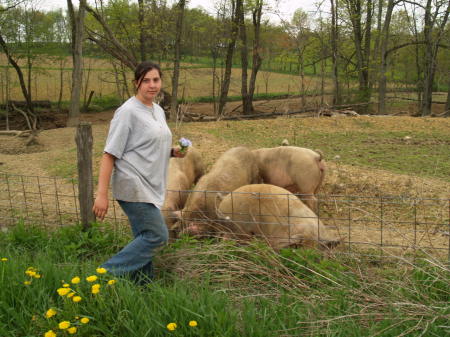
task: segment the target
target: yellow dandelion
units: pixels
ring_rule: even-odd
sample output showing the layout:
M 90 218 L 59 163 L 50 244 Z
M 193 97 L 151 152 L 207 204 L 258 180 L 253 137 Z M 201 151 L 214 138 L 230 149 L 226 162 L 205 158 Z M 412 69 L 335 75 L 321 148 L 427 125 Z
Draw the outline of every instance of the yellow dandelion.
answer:
M 172 322 L 172 323 L 167 324 L 167 328 L 169 331 L 173 331 L 177 328 L 177 324 Z
M 90 319 L 86 317 L 82 317 L 84 318 L 81 318 L 80 322 L 83 324 L 87 324 L 90 320 Z
M 197 321 L 193 320 L 191 321 L 189 321 L 189 326 L 192 327 L 196 327 L 198 325 Z
M 107 273 L 107 270 L 104 268 L 97 268 L 96 271 L 98 274 L 103 274 Z
M 67 296 L 68 298 L 72 298 L 75 294 L 75 292 L 70 292 Z
M 110 280 L 106 283 L 109 285 L 114 285 L 116 282 L 117 281 L 113 279 L 111 280 Z
M 66 288 L 59 288 L 58 287 L 57 292 L 60 296 L 64 296 L 68 294 L 71 290 L 72 289 Z
M 75 296 L 72 298 L 73 302 L 77 303 L 81 301 L 83 299 L 79 296 Z
M 65 288 L 71 287 L 70 286 L 70 284 L 66 283 L 64 283 L 62 287 Z
M 80 277 L 76 276 L 77 277 L 72 278 L 71 282 L 72 284 L 76 284 L 80 283 Z
M 90 276 L 85 279 L 89 282 L 93 282 L 97 280 L 99 278 L 97 277 L 99 276 L 93 275 Z
M 4 262 L 8 261 L 8 258 L 4 257 L 0 259 L 2 260 L 0 261 Z
M 24 272 L 26 273 L 24 274 L 26 274 L 31 277 L 33 277 L 37 274 L 36 271 L 32 270 L 28 270 Z
M 52 330 L 47 331 L 44 335 L 44 337 L 56 337 L 56 333 Z
M 33 277 L 37 279 L 40 279 L 41 277 L 41 275 L 37 273 L 33 276 Z
M 93 285 L 91 289 L 92 294 L 96 294 L 100 292 L 100 285 L 98 284 L 94 285 Z
M 77 328 L 75 327 L 71 327 L 67 330 L 69 334 L 75 334 L 77 332 Z
M 57 311 L 51 308 L 47 310 L 46 315 L 45 313 L 46 318 L 50 318 L 56 315 L 57 313 Z
M 64 330 L 69 328 L 71 324 L 69 321 L 63 321 L 58 324 L 59 329 Z
M 27 285 L 31 285 L 32 282 L 30 281 L 24 281 L 24 285 L 29 286 Z

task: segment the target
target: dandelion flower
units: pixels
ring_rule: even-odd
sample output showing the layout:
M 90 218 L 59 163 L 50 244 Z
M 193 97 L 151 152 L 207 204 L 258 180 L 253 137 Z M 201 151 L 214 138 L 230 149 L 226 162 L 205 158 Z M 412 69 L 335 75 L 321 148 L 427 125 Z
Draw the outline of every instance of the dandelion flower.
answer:
M 67 288 L 71 286 L 67 283 L 64 283 L 62 287 Z
M 46 318 L 50 318 L 56 315 L 57 314 L 56 310 L 55 310 L 51 308 L 47 310 L 46 315 L 45 313 Z
M 56 333 L 52 330 L 47 331 L 44 335 L 44 337 L 56 337 Z
M 71 324 L 69 321 L 63 321 L 58 324 L 59 329 L 64 330 L 69 328 Z
M 92 294 L 96 294 L 100 292 L 100 284 L 94 284 L 91 289 Z
M 196 327 L 198 325 L 197 322 L 198 321 L 193 320 L 191 321 L 189 321 L 189 326 L 192 327 Z
M 169 323 L 168 325 L 167 323 L 167 328 L 169 331 L 173 331 L 177 328 L 177 324 L 175 323 Z
M 72 284 L 76 284 L 80 283 L 80 277 L 76 276 L 77 277 L 72 278 L 71 282 Z
M 110 280 L 106 283 L 109 285 L 114 285 L 116 282 L 117 281 L 113 279 L 111 280 Z
M 90 320 L 90 319 L 86 317 L 82 317 L 84 318 L 81 318 L 80 322 L 83 324 L 87 324 Z
M 8 261 L 8 258 L 4 257 L 0 259 L 2 260 L 0 261 L 4 262 Z
M 32 270 L 28 270 L 24 272 L 26 273 L 24 274 L 26 274 L 31 277 L 33 277 L 37 274 L 36 271 Z
M 67 330 L 69 334 L 75 334 L 77 332 L 77 328 L 75 327 L 71 327 Z
M 107 273 L 107 270 L 104 268 L 97 268 L 96 271 L 98 274 L 103 274 Z
M 37 273 L 34 275 L 33 276 L 34 278 L 39 279 L 41 278 L 41 275 Z
M 27 285 L 31 285 L 32 282 L 30 281 L 24 281 L 24 285 L 29 286 Z
M 57 291 L 60 296 L 64 296 L 68 294 L 71 290 L 72 289 L 66 288 L 58 288 Z
M 97 280 L 98 278 L 98 276 L 94 275 L 88 277 L 85 279 L 89 282 L 93 282 Z
M 68 298 L 72 298 L 75 294 L 75 292 L 70 292 L 67 296 Z
M 73 302 L 77 303 L 81 301 L 83 299 L 79 296 L 75 296 L 72 298 Z

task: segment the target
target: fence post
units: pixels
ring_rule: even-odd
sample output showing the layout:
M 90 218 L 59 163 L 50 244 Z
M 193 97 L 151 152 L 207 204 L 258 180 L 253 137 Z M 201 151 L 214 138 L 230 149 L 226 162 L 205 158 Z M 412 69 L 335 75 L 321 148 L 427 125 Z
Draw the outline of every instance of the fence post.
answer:
M 78 183 L 80 211 L 81 222 L 84 230 L 87 230 L 95 220 L 95 216 L 92 211 L 93 201 L 93 185 L 92 162 L 92 151 L 93 145 L 92 128 L 90 123 L 83 122 L 78 125 L 75 139 L 77 146 Z

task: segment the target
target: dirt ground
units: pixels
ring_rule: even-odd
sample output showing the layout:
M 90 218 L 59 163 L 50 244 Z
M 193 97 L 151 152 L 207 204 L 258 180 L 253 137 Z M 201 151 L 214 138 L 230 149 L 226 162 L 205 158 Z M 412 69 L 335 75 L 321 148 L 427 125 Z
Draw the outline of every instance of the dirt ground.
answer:
M 399 250 L 406 253 L 411 251 L 411 247 L 432 249 L 437 248 L 445 255 L 449 248 L 449 239 L 450 229 L 448 223 L 450 205 L 448 201 L 436 199 L 448 199 L 450 195 L 450 181 L 399 174 L 385 171 L 340 164 L 338 160 L 328 160 L 328 169 L 326 179 L 321 192 L 321 211 L 320 218 L 324 217 L 324 222 L 336 230 L 344 242 L 348 242 L 347 247 L 355 243 L 377 248 L 381 243 L 385 245 L 403 246 Z M 39 135 L 39 144 L 28 147 L 23 146 L 27 138 L 0 136 L 0 173 L 37 177 L 50 177 L 51 166 L 57 159 L 66 157 L 68 150 L 73 155 L 74 147 L 75 128 L 58 128 L 42 131 Z M 230 146 L 225 143 L 219 143 L 215 137 L 209 133 L 205 132 L 205 128 L 223 127 L 224 121 L 207 123 L 185 123 L 182 130 L 192 136 L 205 161 L 209 166 Z M 82 115 L 82 120 L 91 122 L 93 126 L 94 148 L 100 149 L 106 138 L 109 122 L 113 115 L 113 110 L 100 113 Z M 403 117 L 386 117 L 366 116 L 357 118 L 368 119 L 376 119 L 380 126 L 386 129 L 400 130 L 404 128 L 425 128 L 430 126 L 430 122 L 424 123 L 421 118 Z M 329 130 L 336 129 L 330 118 L 304 118 L 306 126 Z M 55 208 L 54 191 L 49 187 L 47 200 L 40 200 L 40 208 Z M 56 193 L 69 195 L 74 188 L 71 184 L 59 179 Z M 295 102 L 284 101 L 282 102 L 261 103 L 261 111 L 269 111 Z M 207 112 L 213 106 L 206 104 L 191 106 L 193 112 Z M 385 195 L 395 195 L 395 202 L 379 201 Z M 69 199 L 59 207 L 73 208 L 73 198 Z M 422 200 L 416 205 L 409 197 L 416 197 Z M 26 197 L 18 192 L 17 201 Z M 96 157 L 94 161 L 95 170 L 99 169 Z M 263 123 L 267 121 L 256 119 L 255 123 Z M 348 125 L 343 126 L 351 129 L 353 124 Z M 7 200 L 0 197 L 0 202 Z

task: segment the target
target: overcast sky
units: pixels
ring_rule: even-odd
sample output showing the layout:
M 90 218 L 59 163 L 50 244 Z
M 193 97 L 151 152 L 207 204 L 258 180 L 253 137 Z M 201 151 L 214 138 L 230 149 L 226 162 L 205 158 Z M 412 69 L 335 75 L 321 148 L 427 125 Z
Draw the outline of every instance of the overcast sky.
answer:
M 297 8 L 301 8 L 306 11 L 315 11 L 315 4 L 318 0 L 278 0 L 278 6 L 276 0 L 266 0 L 267 3 L 272 7 L 274 12 L 278 11 L 281 17 L 285 20 L 290 20 L 294 12 Z M 39 8 L 50 10 L 50 9 L 65 8 L 67 7 L 67 0 L 37 0 L 40 5 Z M 214 6 L 215 0 L 190 0 L 188 6 L 190 8 L 203 7 L 207 12 L 211 13 L 215 13 Z M 268 14 L 269 20 L 275 23 L 280 21 L 277 15 L 273 14 Z M 72 1 L 76 4 L 79 2 L 76 0 Z

